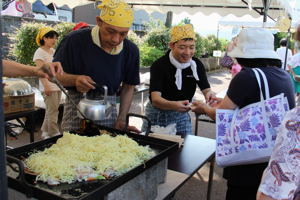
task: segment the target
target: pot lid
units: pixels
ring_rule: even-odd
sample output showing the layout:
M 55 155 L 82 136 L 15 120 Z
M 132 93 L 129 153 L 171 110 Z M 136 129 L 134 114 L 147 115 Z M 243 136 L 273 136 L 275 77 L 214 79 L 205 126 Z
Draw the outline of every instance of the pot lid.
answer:
M 4 79 L 3 82 L 5 84 L 4 89 L 4 95 L 11 96 L 20 96 L 29 95 L 34 93 L 30 84 L 27 82 L 21 79 L 15 78 L 6 78 L 8 79 Z

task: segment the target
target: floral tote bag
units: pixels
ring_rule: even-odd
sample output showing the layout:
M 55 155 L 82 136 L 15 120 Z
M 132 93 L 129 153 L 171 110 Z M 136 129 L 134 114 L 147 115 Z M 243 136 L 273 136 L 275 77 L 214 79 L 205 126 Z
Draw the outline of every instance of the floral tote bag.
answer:
M 217 109 L 216 114 L 216 163 L 221 167 L 245 164 L 249 164 L 265 162 L 269 160 L 275 141 L 277 132 L 285 114 L 289 109 L 287 98 L 282 94 L 270 98 L 269 93 L 269 88 L 265 74 L 260 69 L 256 68 L 252 70 L 255 74 L 260 90 L 260 101 L 249 105 L 241 109 L 238 108 L 234 110 Z M 263 98 L 261 80 L 259 74 L 260 74 L 263 80 L 265 88 L 265 99 Z

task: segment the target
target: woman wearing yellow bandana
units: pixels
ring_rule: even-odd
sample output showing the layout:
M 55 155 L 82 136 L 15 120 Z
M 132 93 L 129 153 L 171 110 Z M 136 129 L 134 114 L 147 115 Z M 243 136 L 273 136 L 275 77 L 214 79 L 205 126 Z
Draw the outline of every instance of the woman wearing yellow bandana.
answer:
M 58 120 L 58 113 L 59 113 L 58 109 L 60 104 L 61 94 L 61 90 L 53 83 L 44 78 L 40 78 L 40 88 L 39 88 L 43 95 L 46 108 L 45 115 L 42 127 L 41 126 L 42 133 L 41 138 L 45 139 L 51 136 L 59 135 L 60 134 L 57 122 Z M 54 53 L 55 52 L 54 47 L 57 41 L 58 33 L 50 27 L 41 27 L 36 37 L 36 42 L 39 47 L 35 52 L 34 57 L 33 55 L 33 60 L 36 64 L 36 66 L 40 67 L 47 63 L 52 62 Z
M 197 84 L 208 102 L 213 94 L 210 89 L 210 86 L 207 80 L 205 69 L 200 60 L 194 57 L 196 36 L 192 26 L 188 24 L 189 25 L 175 26 L 170 30 L 170 41 L 169 46 L 171 50 L 152 64 L 150 72 L 150 101 L 146 107 L 146 115 L 151 121 L 153 125 L 166 126 L 175 123 L 177 132 L 183 136 L 188 134 L 192 134 L 192 126 L 190 117 L 188 113 L 190 109 L 190 103 L 195 93 Z
M 92 29 L 84 29 L 71 32 L 61 43 L 58 48 L 54 57 L 54 61 L 60 61 L 65 72 L 63 76 L 57 77 L 68 90 L 69 95 L 78 103 L 86 91 L 88 95 L 98 92 L 104 92 L 98 88 L 95 88 L 95 84 L 100 85 L 105 85 L 108 87 L 109 103 L 116 106 L 116 94 L 121 84 L 120 103 L 120 110 L 118 114 L 115 106 L 113 108 L 105 120 L 96 121 L 97 124 L 113 127 L 122 130 L 125 126 L 125 119 L 130 107 L 133 96 L 135 85 L 139 84 L 139 52 L 136 45 L 126 39 L 129 29 L 133 21 L 133 11 L 125 2 L 118 0 L 104 0 L 99 7 L 101 11 L 100 16 L 96 17 L 97 26 Z M 63 131 L 77 130 L 80 124 L 80 119 L 77 115 L 76 110 L 68 100 L 66 101 L 62 125 Z M 136 128 L 132 130 L 138 131 Z

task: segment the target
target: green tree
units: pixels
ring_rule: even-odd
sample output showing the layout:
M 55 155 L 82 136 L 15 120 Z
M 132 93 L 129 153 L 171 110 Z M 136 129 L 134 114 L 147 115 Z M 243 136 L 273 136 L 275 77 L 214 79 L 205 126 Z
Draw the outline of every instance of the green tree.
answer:
M 187 17 L 185 18 L 181 21 L 183 24 L 191 24 L 191 19 Z
M 205 47 L 204 38 L 202 38 L 197 32 L 196 35 L 196 40 L 195 49 L 196 49 L 195 53 L 195 57 L 199 57 L 198 58 L 205 53 Z
M 281 39 L 286 38 L 288 37 L 288 33 L 284 32 L 276 32 L 278 33 L 274 34 L 274 44 L 275 50 L 280 47 L 280 41 Z M 294 48 L 294 41 L 290 38 L 288 47 L 291 49 Z
M 54 30 L 59 34 L 59 39 L 58 37 L 57 46 L 60 43 L 64 36 L 71 32 L 73 27 L 76 25 L 73 23 L 65 22 L 61 22 L 63 23 L 59 23 L 54 26 Z
M 203 38 L 204 52 L 208 54 L 208 56 L 212 56 L 214 50 L 218 50 L 225 51 L 226 46 L 228 42 L 226 41 L 228 40 L 218 40 L 218 38 L 214 35 L 208 35 L 207 37 Z

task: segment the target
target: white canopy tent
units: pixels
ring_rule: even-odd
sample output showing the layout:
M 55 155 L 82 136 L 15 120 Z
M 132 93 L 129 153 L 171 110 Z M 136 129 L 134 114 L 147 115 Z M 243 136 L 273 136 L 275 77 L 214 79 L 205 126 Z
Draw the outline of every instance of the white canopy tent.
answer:
M 278 1 L 284 8 L 289 14 L 293 21 L 298 21 L 296 22 L 300 21 L 300 1 L 298 0 L 278 0 Z
M 281 5 L 275 0 L 124 0 L 130 4 L 136 9 L 143 9 L 150 13 L 156 11 L 164 13 L 171 11 L 175 13 L 187 12 L 192 15 L 198 12 L 201 12 L 206 15 L 209 15 L 213 13 L 217 13 L 222 16 L 225 16 L 229 14 L 233 14 L 236 16 L 242 16 L 246 14 L 249 14 L 254 17 L 258 17 L 264 13 L 266 7 L 269 11 L 269 15 L 273 18 L 278 16 L 278 12 L 281 8 Z M 70 8 L 96 1 L 94 0 L 41 0 L 46 5 L 53 2 L 58 6 L 68 5 Z M 29 2 L 33 2 L 36 0 L 28 0 Z
M 236 16 L 242 16 L 248 14 L 254 17 L 258 17 L 263 14 L 264 10 L 264 0 L 163 0 L 159 1 L 149 0 L 127 0 L 127 2 L 133 5 L 136 9 L 140 8 L 141 9 L 147 9 L 147 12 L 151 12 L 156 11 L 164 12 L 171 11 L 177 14 L 183 12 L 187 12 L 192 15 L 198 12 L 201 12 L 206 15 L 209 15 L 213 13 L 217 13 L 222 16 L 225 16 L 229 14 L 232 14 Z M 270 3 L 270 13 L 272 13 L 271 11 L 276 11 L 280 10 L 280 4 L 273 0 L 274 1 L 267 0 L 266 3 L 268 4 Z
M 238 18 L 232 19 L 228 19 L 226 15 L 223 19 L 222 18 L 219 22 L 219 25 L 223 27 L 262 27 L 263 25 L 263 17 L 260 17 L 253 20 L 253 18 L 249 15 L 245 15 L 243 16 Z M 265 27 L 268 28 L 272 28 L 276 26 L 276 22 L 272 21 L 269 21 L 265 23 Z

